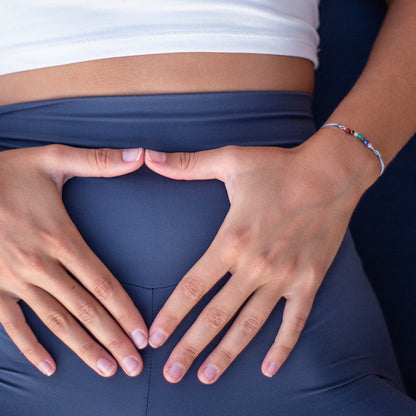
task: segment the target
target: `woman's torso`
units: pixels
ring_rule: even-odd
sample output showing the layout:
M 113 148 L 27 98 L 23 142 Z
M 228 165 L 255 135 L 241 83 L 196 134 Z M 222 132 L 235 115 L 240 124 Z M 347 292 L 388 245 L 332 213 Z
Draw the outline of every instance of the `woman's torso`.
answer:
M 111 0 L 93 0 L 86 2 L 66 0 L 57 4 L 44 1 L 34 3 L 27 0 L 17 2 L 5 1 L 0 7 L 0 105 L 56 98 L 97 95 L 117 95 L 250 90 L 275 90 L 313 92 L 313 70 L 317 62 L 316 50 L 319 39 L 317 32 L 319 0 L 257 0 L 153 1 L 115 2 Z
M 213 53 L 186 52 L 182 53 L 168 53 L 107 58 L 12 73 L 0 76 L 0 106 L 21 102 L 80 96 L 149 94 L 166 93 L 254 90 L 289 91 L 298 91 L 312 93 L 314 80 L 314 69 L 312 61 L 302 58 L 278 55 L 247 53 Z

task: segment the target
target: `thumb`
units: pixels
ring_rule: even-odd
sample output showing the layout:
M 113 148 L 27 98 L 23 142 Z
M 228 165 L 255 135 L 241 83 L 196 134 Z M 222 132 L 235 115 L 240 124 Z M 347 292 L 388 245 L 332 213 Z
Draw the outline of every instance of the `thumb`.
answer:
M 117 176 L 132 172 L 142 166 L 143 162 L 143 148 L 121 149 L 115 149 L 103 148 L 93 149 L 79 148 L 63 145 L 51 145 L 45 155 L 47 159 L 43 162 L 49 167 L 49 171 L 62 180 L 62 184 L 74 176 L 87 177 L 110 177 Z
M 196 152 L 185 152 L 167 153 L 146 149 L 145 154 L 145 164 L 151 169 L 157 173 L 170 178 L 177 179 L 193 180 L 198 179 L 218 179 L 224 182 L 229 173 L 231 172 L 234 158 L 233 155 L 237 146 L 227 146 L 219 148 Z

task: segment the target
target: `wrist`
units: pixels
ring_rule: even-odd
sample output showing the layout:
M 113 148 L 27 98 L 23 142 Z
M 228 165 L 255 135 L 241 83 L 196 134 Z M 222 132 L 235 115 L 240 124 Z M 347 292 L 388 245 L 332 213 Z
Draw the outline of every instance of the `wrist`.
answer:
M 332 127 L 330 128 L 336 127 L 342 131 L 346 134 L 350 135 L 358 140 L 368 149 L 376 156 L 379 161 L 380 167 L 380 171 L 379 176 L 381 176 L 384 171 L 385 167 L 384 162 L 379 151 L 372 145 L 368 139 L 361 134 L 351 129 L 336 122 L 328 123 L 323 125 L 320 129 L 327 127 Z
M 380 163 L 378 157 L 359 140 L 352 136 L 347 134 L 340 129 L 334 126 L 330 126 L 318 131 L 308 140 L 302 145 L 307 152 L 314 158 L 321 169 L 337 183 L 343 186 L 347 185 L 350 191 L 356 194 L 358 198 L 376 181 L 380 173 Z

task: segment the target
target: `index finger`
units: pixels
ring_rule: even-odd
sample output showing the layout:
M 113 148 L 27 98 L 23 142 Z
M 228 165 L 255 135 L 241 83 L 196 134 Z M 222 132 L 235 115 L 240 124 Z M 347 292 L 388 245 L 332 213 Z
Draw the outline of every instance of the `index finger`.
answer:
M 154 320 L 149 330 L 149 342 L 151 346 L 155 348 L 162 345 L 188 313 L 198 302 L 229 270 L 233 263 L 233 253 L 229 250 L 230 245 L 226 243 L 225 220 L 216 236 L 204 254 L 186 274 L 178 284 Z
M 56 250 L 56 258 L 107 310 L 115 319 L 135 344 L 137 348 L 142 349 L 146 347 L 148 343 L 148 330 L 143 318 L 130 297 L 123 288 L 119 282 L 95 254 L 87 244 L 79 233 L 74 224 L 73 226 L 71 236 L 59 241 L 62 246 Z

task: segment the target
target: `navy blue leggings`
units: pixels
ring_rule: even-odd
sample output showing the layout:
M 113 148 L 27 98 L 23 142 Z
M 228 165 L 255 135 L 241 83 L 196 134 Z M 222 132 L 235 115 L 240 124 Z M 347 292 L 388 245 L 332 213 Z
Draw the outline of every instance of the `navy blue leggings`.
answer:
M 298 343 L 287 361 L 273 379 L 266 378 L 260 371 L 261 363 L 275 336 L 281 322 L 284 300 L 280 301 L 260 332 L 219 380 L 212 385 L 202 385 L 195 376 L 197 370 L 224 332 L 207 347 L 179 384 L 170 384 L 163 378 L 162 368 L 172 349 L 203 308 L 229 277 L 225 276 L 188 316 L 165 345 L 157 350 L 147 349 L 143 351 L 144 369 L 140 376 L 130 379 L 120 370 L 110 379 L 101 378 L 49 331 L 26 305 L 21 304 L 30 325 L 57 362 L 57 371 L 51 378 L 45 377 L 25 359 L 1 328 L 0 335 L 0 415 L 5 416 L 171 416 L 208 415 L 269 416 L 403 416 L 416 415 L 416 403 L 406 396 L 381 311 L 364 272 L 348 231 L 317 295 L 310 317 Z M 141 147 L 167 151 L 195 151 L 228 145 L 295 146 L 315 133 L 311 113 L 311 98 L 308 94 L 281 92 L 226 92 L 71 98 L 16 104 L 0 107 L 0 150 L 59 143 L 78 147 Z M 117 178 L 72 178 L 63 188 L 63 198 L 67 210 L 86 241 L 119 280 L 135 302 L 149 325 L 181 278 L 207 249 L 230 207 L 223 183 L 217 180 L 195 181 L 176 181 L 162 177 L 143 167 L 137 171 Z

